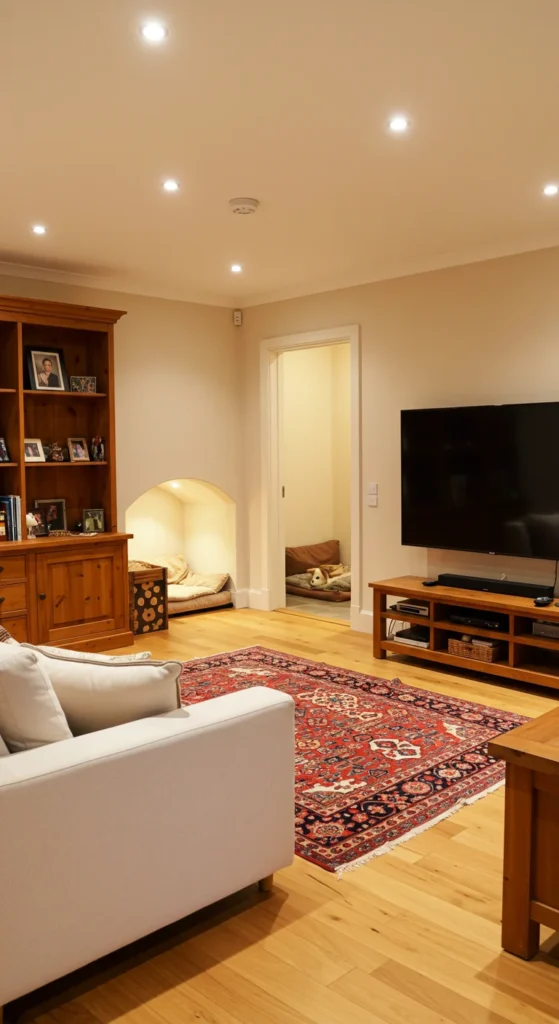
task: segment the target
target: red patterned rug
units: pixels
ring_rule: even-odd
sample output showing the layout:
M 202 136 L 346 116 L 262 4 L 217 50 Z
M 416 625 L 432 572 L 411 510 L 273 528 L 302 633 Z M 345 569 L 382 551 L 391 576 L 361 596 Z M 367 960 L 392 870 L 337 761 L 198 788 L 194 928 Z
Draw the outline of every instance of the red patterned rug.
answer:
M 182 703 L 192 704 L 251 686 L 269 686 L 291 695 L 296 704 L 296 851 L 301 857 L 329 871 L 342 872 L 388 850 L 502 784 L 505 767 L 487 754 L 487 742 L 494 736 L 506 732 L 525 721 L 521 716 L 405 685 L 398 680 L 389 681 L 256 647 L 185 663 L 181 678 Z

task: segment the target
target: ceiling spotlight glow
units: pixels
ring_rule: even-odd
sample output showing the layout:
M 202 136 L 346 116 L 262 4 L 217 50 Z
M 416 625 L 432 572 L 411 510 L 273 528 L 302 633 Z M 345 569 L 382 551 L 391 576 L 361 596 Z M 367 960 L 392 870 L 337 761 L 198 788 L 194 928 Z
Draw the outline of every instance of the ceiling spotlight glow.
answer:
M 40 224 L 35 224 L 32 228 L 32 232 L 37 235 L 45 235 L 47 230 L 45 226 Z
M 163 190 L 169 193 L 173 193 L 178 191 L 180 187 L 179 182 L 174 179 L 166 179 L 163 183 Z
M 242 270 L 242 266 L 237 263 L 233 263 L 230 268 L 232 273 L 240 273 Z
M 172 481 L 171 483 L 171 487 L 175 489 L 178 489 L 180 485 L 178 481 Z
M 409 127 L 409 119 L 403 115 L 394 115 L 389 119 L 388 126 L 391 132 L 398 134 L 406 132 Z
M 559 191 L 559 186 L 552 183 L 548 183 L 543 189 L 543 194 L 546 196 L 556 196 Z
M 141 34 L 146 41 L 154 46 L 164 41 L 167 35 L 167 28 L 163 23 L 155 20 L 151 20 L 144 23 L 141 27 Z

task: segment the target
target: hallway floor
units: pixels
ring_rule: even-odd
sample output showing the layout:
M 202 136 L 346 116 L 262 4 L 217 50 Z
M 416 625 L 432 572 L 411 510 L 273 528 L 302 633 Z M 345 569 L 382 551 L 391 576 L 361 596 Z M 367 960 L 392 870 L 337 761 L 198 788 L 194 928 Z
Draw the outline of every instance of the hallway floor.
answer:
M 286 610 L 311 616 L 350 624 L 350 601 L 336 602 L 327 601 L 290 594 L 286 594 Z

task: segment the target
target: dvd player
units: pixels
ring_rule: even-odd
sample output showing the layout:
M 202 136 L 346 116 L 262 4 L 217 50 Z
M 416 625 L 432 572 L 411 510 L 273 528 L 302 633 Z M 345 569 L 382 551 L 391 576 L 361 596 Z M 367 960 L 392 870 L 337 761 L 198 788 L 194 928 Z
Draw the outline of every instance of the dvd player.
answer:
M 495 631 L 506 631 L 507 628 L 506 617 L 502 617 L 486 615 L 477 615 L 466 610 L 462 611 L 451 612 L 448 617 L 450 621 L 458 624 L 475 628 L 482 628 Z

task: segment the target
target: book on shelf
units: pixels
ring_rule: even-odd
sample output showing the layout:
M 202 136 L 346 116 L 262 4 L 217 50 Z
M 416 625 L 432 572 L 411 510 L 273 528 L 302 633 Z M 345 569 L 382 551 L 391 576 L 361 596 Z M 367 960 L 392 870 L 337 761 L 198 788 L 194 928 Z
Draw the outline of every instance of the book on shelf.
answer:
M 22 540 L 21 505 L 20 495 L 8 495 L 6 496 L 0 496 L 0 511 L 4 512 L 6 528 L 6 538 L 10 541 Z
M 410 646 L 427 649 L 429 645 L 428 641 L 420 641 L 401 637 L 396 635 L 391 638 L 394 642 L 401 644 L 403 646 Z

